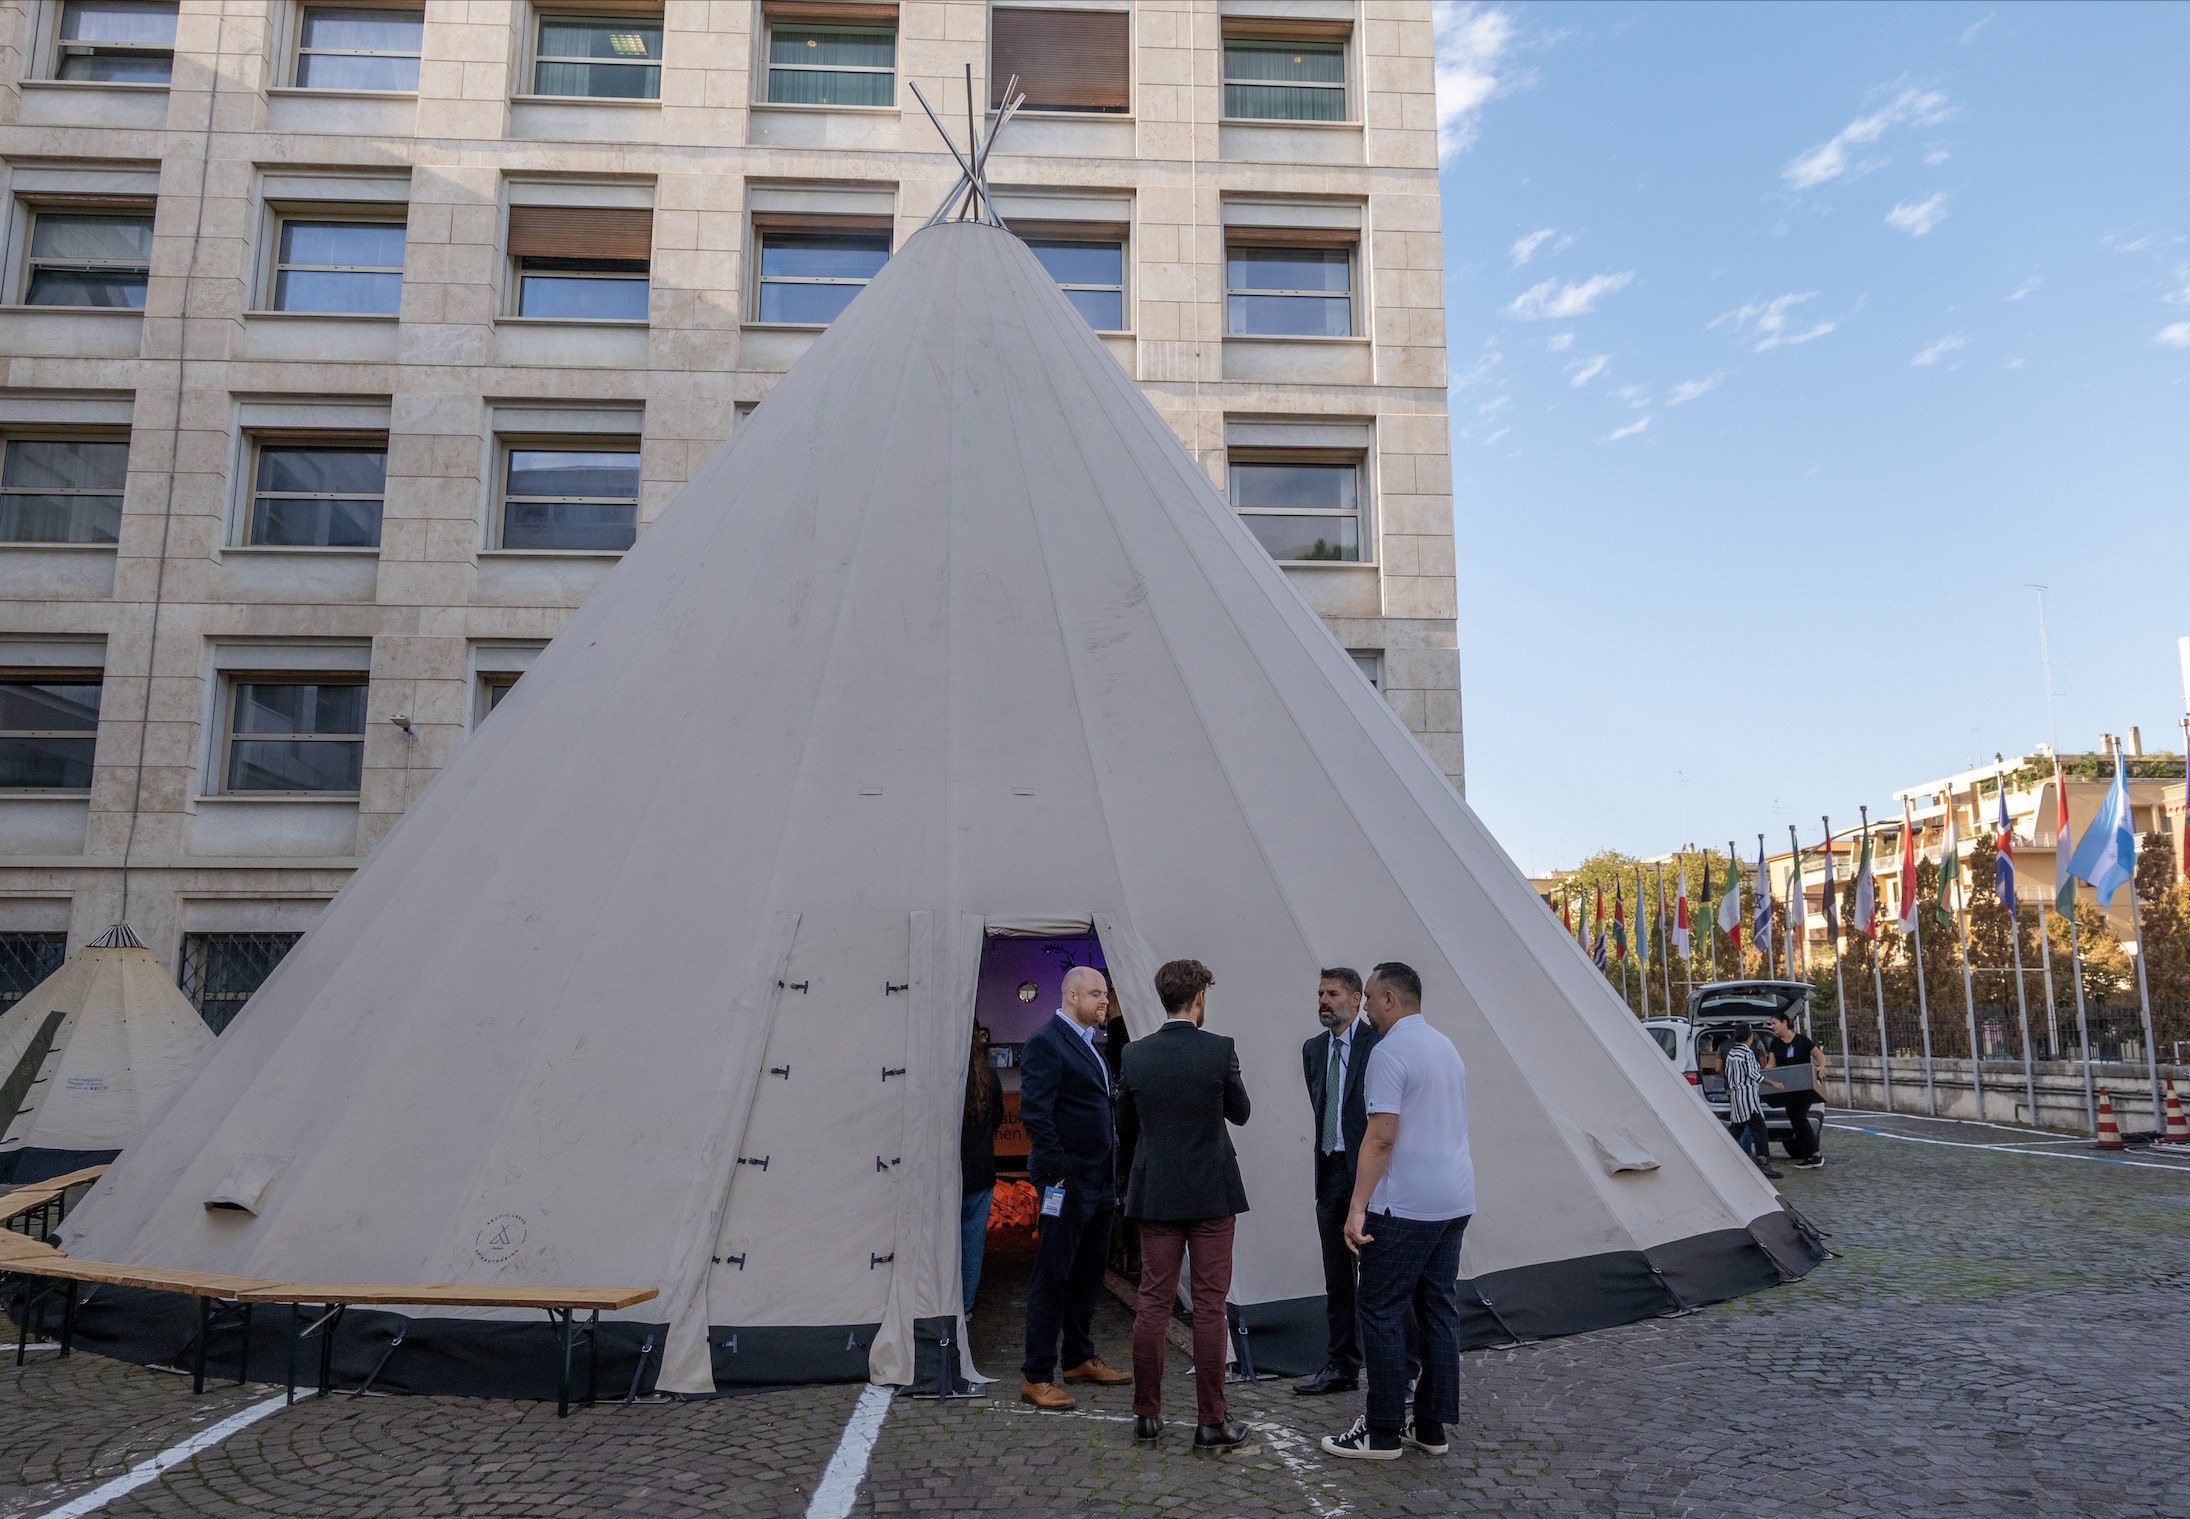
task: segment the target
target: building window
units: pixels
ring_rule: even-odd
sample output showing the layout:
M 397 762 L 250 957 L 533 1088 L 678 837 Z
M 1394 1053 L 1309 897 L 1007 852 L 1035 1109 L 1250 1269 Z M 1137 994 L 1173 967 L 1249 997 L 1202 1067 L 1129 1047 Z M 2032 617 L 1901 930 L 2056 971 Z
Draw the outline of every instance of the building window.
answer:
M 991 105 L 1002 106 L 1004 86 L 1016 75 L 1026 110 L 1124 114 L 1130 110 L 1129 15 L 1123 11 L 998 8 L 991 11 Z
M 663 25 L 658 17 L 613 17 L 545 14 L 539 18 L 533 93 L 544 96 L 645 100 L 659 100 Z
M 164 84 L 170 81 L 178 10 L 176 0 L 65 0 L 58 35 L 57 79 L 85 82 Z
M 1346 121 L 1346 50 L 1343 42 L 1263 40 L 1226 38 L 1224 45 L 1224 117 L 1238 119 L 1332 122 Z
M 89 790 L 102 688 L 98 679 L 52 679 L 0 681 L 0 790 Z
M 1358 463 L 1349 462 L 1312 462 L 1280 459 L 1234 460 L 1230 467 L 1232 501 L 1250 530 L 1274 559 L 1284 562 L 1358 561 L 1362 558 Z
M 887 27 L 857 27 L 775 23 L 769 29 L 767 100 L 772 103 L 886 108 L 894 104 L 895 29 Z
M 624 444 L 601 443 L 583 447 L 510 446 L 506 451 L 500 547 L 525 550 L 624 551 L 634 544 L 641 470 L 639 448 L 635 440 Z
M 0 542 L 114 544 L 118 539 L 129 448 L 128 440 L 9 438 L 0 457 Z
M 885 232 L 805 232 L 767 230 L 760 233 L 757 320 L 764 323 L 825 325 L 833 321 L 880 270 L 889 257 L 889 235 Z
M 1383 651 L 1355 649 L 1347 651 L 1356 665 L 1373 689 L 1381 693 L 1383 686 Z
M 1349 246 L 1260 246 L 1233 244 L 1227 247 L 1227 333 L 1231 335 L 1335 337 L 1354 335 L 1352 288 L 1353 249 Z
M 367 686 L 356 679 L 335 682 L 326 677 L 299 679 L 247 676 L 233 680 L 224 790 L 230 793 L 356 793 L 360 788 Z
M 25 304 L 36 306 L 86 307 L 141 310 L 144 306 L 153 235 L 153 213 L 87 213 L 42 209 L 32 212 Z
M 179 982 L 183 993 L 217 1035 L 224 1030 L 302 936 L 294 931 L 269 933 L 201 933 L 184 935 Z
M 65 961 L 67 935 L 62 932 L 0 932 L 0 1013 L 4 1013 L 60 968 Z
M 563 320 L 646 321 L 648 310 L 652 212 L 644 208 L 517 205 L 510 209 L 509 248 L 516 267 L 516 315 Z
M 522 672 L 512 673 L 491 673 L 482 675 L 482 717 L 496 709 L 521 678 Z
M 1040 263 L 1091 327 L 1098 331 L 1124 331 L 1123 243 L 1115 240 L 1091 241 L 1035 239 L 1027 244 Z
M 306 313 L 396 315 L 400 308 L 406 227 L 401 221 L 339 221 L 284 218 L 280 225 L 272 302 L 273 310 Z
M 250 545 L 292 547 L 377 547 L 380 542 L 386 468 L 385 443 L 325 443 L 261 440 L 257 445 L 257 459 L 246 540 Z
M 422 10 L 314 6 L 305 7 L 300 28 L 295 83 L 300 88 L 373 92 L 416 92 L 422 45 Z

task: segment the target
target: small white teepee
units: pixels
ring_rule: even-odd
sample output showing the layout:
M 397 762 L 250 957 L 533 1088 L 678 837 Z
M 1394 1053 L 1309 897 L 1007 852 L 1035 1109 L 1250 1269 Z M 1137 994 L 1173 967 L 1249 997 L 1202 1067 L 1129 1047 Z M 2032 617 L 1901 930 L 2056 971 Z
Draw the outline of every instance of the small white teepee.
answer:
M 216 1036 L 126 925 L 117 925 L 74 956 L 0 1017 L 0 1183 L 27 1183 L 113 1159 L 179 1092 Z
M 183 1095 L 67 1221 L 68 1249 L 91 1257 L 294 1280 L 653 1286 L 662 1295 L 605 1327 L 611 1382 L 654 1345 L 663 1389 L 852 1376 L 912 1380 L 916 1344 L 956 1319 L 962 1072 L 986 935 L 1094 929 L 1136 1036 L 1160 1022 L 1149 976 L 1163 959 L 1192 956 L 1216 971 L 1210 1026 L 1235 1037 L 1256 1112 L 1236 1141 L 1253 1210 L 1240 1220 L 1234 1291 L 1264 1367 L 1321 1355 L 1322 1279 L 1312 1200 L 1315 1132 L 1300 1065 L 1319 966 L 1405 960 L 1423 975 L 1426 1013 L 1466 1057 L 1481 1208 L 1463 1254 L 1471 1342 L 1593 1328 L 1768 1285 L 1818 1259 L 1779 1200 L 1684 1083 L 1024 245 L 1002 228 L 958 221 L 918 231 L 659 518 L 276 970 Z M 415 1320 L 382 1385 L 479 1391 L 522 1315 Z M 168 1354 L 188 1325 L 130 1321 L 119 1293 L 80 1314 L 78 1338 L 126 1353 Z M 248 1165 L 257 1211 L 207 1206 Z

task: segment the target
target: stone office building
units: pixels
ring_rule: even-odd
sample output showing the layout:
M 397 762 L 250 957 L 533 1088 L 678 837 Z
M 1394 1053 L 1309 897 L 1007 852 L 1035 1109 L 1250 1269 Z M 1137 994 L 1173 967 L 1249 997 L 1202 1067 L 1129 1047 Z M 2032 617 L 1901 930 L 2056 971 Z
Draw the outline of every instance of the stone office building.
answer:
M 220 1027 L 649 522 L 946 193 L 956 170 L 910 87 L 958 124 L 1015 74 L 1027 99 L 991 165 L 1000 208 L 1456 785 L 1462 774 L 1430 8 L 1426 0 L 0 0 L 0 818 L 0 1005 L 124 914 Z

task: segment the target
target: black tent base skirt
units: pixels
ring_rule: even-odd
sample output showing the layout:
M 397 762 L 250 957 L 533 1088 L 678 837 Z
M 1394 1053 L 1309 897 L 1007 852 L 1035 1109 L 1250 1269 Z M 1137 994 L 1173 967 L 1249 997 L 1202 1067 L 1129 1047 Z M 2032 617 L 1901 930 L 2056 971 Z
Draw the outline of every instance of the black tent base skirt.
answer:
M 65 1175 L 91 1166 L 111 1163 L 119 1156 L 120 1150 L 68 1150 L 37 1148 L 25 1148 L 0 1154 L 0 1187 L 29 1185 Z
M 1603 1329 L 1747 1294 L 1802 1276 L 1825 1257 L 1822 1244 L 1785 1211 L 1762 1215 L 1747 1228 L 1717 1231 L 1642 1251 L 1611 1252 L 1494 1273 L 1459 1283 L 1463 1349 L 1480 1349 Z M 551 1400 L 557 1393 L 560 1351 L 556 1329 L 543 1312 L 538 1322 L 409 1316 L 361 1307 L 345 1313 L 333 1346 L 332 1386 L 398 1393 Z M 865 1381 L 876 1324 L 719 1327 L 710 1336 L 715 1382 L 722 1392 L 798 1384 Z M 103 1285 L 84 1289 L 74 1329 L 77 1347 L 139 1364 L 188 1367 L 195 1361 L 198 1312 L 194 1298 Z M 1318 1296 L 1242 1305 L 1237 1314 L 1257 1374 L 1306 1375 L 1321 1366 L 1324 1354 L 1324 1299 Z M 287 1374 L 292 1315 L 287 1305 L 260 1305 L 246 1328 L 231 1315 L 218 1316 L 207 1343 L 207 1377 L 279 1383 Z M 597 1392 L 604 1401 L 652 1394 L 667 1326 L 621 1320 L 601 1323 Z M 916 1327 L 916 1389 L 934 1378 L 938 1342 L 950 1320 L 922 1321 Z M 318 1344 L 315 1338 L 297 1355 L 300 1391 L 317 1385 Z M 580 1345 L 574 1370 L 575 1392 L 586 1389 L 586 1353 Z

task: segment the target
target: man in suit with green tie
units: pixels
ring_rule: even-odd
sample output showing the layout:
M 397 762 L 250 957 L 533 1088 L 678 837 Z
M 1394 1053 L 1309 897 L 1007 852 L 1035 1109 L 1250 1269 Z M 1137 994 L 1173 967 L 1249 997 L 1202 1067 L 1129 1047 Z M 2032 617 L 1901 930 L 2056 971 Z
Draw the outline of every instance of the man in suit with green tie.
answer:
M 1315 1376 L 1293 1387 L 1299 1395 L 1321 1395 L 1355 1390 L 1362 1363 L 1356 1312 L 1356 1258 L 1343 1236 L 1355 1182 L 1354 1164 L 1368 1121 L 1361 1083 L 1379 1034 L 1361 1014 L 1363 982 L 1355 968 L 1339 966 L 1320 971 L 1317 1012 L 1324 1031 L 1307 1040 L 1303 1048 L 1304 1074 L 1317 1125 L 1315 1197 L 1327 1300 L 1327 1352 L 1324 1366 Z

